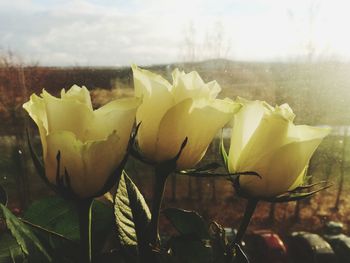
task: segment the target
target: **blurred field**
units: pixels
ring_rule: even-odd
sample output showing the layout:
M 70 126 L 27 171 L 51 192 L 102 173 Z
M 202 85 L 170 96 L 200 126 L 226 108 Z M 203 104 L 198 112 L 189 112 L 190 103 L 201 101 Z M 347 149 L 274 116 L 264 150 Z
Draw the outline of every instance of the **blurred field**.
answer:
M 309 201 L 304 201 L 299 204 L 299 210 L 295 209 L 296 203 L 276 205 L 275 212 L 271 217 L 269 204 L 261 203 L 252 224 L 253 228 L 271 227 L 278 231 L 301 229 L 316 230 L 320 229 L 326 220 L 341 220 L 346 225 L 346 231 L 350 234 L 350 210 L 348 196 L 350 186 L 349 173 L 350 153 L 347 130 L 350 123 L 348 108 L 350 104 L 350 65 L 337 62 L 299 63 L 241 63 L 224 60 L 214 60 L 197 63 L 187 64 L 162 65 L 150 67 L 153 71 L 161 74 L 170 80 L 172 71 L 176 66 L 187 71 L 197 70 L 205 81 L 216 79 L 223 89 L 220 97 L 232 97 L 239 96 L 251 99 L 265 100 L 272 104 L 289 103 L 297 115 L 296 122 L 317 125 L 331 125 L 335 130 L 322 144 L 312 160 L 309 173 L 314 175 L 314 181 L 328 179 L 334 183 L 333 187 L 317 195 Z M 131 68 L 47 68 L 34 66 L 28 67 L 10 63 L 0 66 L 0 182 L 8 190 L 12 207 L 24 208 L 33 200 L 50 193 L 36 175 L 28 155 L 24 130 L 29 127 L 33 134 L 37 134 L 35 128 L 22 109 L 22 105 L 33 92 L 39 93 L 44 88 L 51 93 L 56 94 L 63 88 L 68 88 L 74 84 L 83 85 L 90 89 L 95 108 L 113 99 L 133 95 Z M 170 178 L 167 185 L 165 206 L 173 206 L 197 210 L 208 220 L 215 220 L 227 226 L 237 226 L 244 208 L 244 201 L 236 197 L 230 181 L 222 179 L 190 179 L 184 175 Z M 151 196 L 152 182 L 151 169 L 132 159 L 126 168 L 148 200 Z M 203 162 L 219 161 L 217 139 L 210 147 Z M 336 202 L 341 176 L 343 176 L 343 191 L 337 206 Z M 33 136 L 33 141 L 40 150 L 38 138 Z M 162 229 L 169 229 L 167 222 L 163 220 Z

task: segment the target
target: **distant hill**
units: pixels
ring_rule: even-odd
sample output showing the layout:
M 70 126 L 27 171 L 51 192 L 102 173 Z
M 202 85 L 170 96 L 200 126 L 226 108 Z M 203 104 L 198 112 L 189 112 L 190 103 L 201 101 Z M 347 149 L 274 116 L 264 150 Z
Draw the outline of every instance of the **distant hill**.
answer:
M 350 103 L 350 64 L 335 62 L 309 63 L 267 63 L 239 62 L 222 59 L 217 59 L 191 63 L 176 63 L 165 65 L 156 65 L 144 67 L 162 75 L 170 80 L 173 69 L 177 67 L 188 72 L 192 70 L 198 71 L 205 81 L 217 80 L 222 88 L 220 96 L 233 98 L 237 96 L 245 97 L 249 99 L 256 99 L 265 100 L 273 105 L 288 102 L 297 114 L 297 123 L 306 122 L 312 124 L 349 125 L 350 121 L 349 107 Z M 116 87 L 127 88 L 133 87 L 131 67 L 101 68 L 86 68 L 82 67 L 66 68 L 34 67 L 19 68 L 9 66 L 0 68 L 0 119 L 5 120 L 14 116 L 14 112 L 21 109 L 22 103 L 27 100 L 29 95 L 33 92 L 39 93 L 44 88 L 55 95 L 63 88 L 68 88 L 74 84 L 87 86 L 90 90 L 99 89 L 111 90 Z

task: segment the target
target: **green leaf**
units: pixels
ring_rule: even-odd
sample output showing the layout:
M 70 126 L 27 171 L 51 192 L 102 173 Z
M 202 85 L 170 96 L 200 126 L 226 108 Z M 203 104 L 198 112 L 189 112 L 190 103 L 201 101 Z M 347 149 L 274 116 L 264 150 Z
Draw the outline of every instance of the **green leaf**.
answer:
M 175 208 L 168 208 L 163 211 L 164 214 L 170 221 L 180 234 L 185 235 L 195 235 L 201 239 L 209 239 L 208 227 L 201 216 L 197 212 L 193 211 L 189 211 Z
M 115 196 L 115 205 L 114 210 L 118 236 L 121 244 L 124 250 L 127 250 L 131 247 L 138 248 L 138 252 L 141 253 L 148 247 L 147 236 L 147 227 L 151 218 L 151 213 L 142 195 L 136 186 L 124 171 L 119 182 L 117 192 Z
M 69 244 L 74 251 L 80 239 L 78 213 L 76 203 L 63 199 L 57 196 L 35 201 L 26 211 L 24 215 L 24 219 L 35 225 L 39 226 L 47 230 L 58 234 L 71 241 L 68 244 Z M 92 230 L 93 248 L 95 252 L 99 252 L 105 243 L 106 239 L 111 231 L 114 227 L 113 216 L 113 209 L 102 203 L 94 199 L 92 209 Z M 60 239 L 56 237 L 51 238 L 51 247 L 56 248 L 60 247 L 61 248 L 67 247 L 67 243 Z M 47 233 L 43 234 L 47 237 Z M 41 232 L 46 232 L 43 229 Z
M 23 252 L 27 256 L 32 255 L 40 255 L 43 260 L 44 257 L 46 262 L 52 262 L 52 259 L 36 236 L 30 229 L 30 228 L 23 223 L 7 209 L 4 205 L 0 204 L 0 209 L 5 220 L 7 227 L 8 228 Z
M 12 233 L 5 232 L 0 234 L 0 263 L 6 263 L 13 262 L 11 263 L 18 262 L 27 262 L 26 256 L 23 252 L 20 246 L 17 242 L 15 238 L 10 234 Z
M 174 256 L 178 259 L 178 262 L 185 263 L 209 263 L 213 262 L 213 260 L 211 248 L 208 242 L 195 238 L 183 235 L 171 238 L 169 241 L 169 244 Z
M 60 234 L 71 240 L 75 241 L 79 241 L 79 230 L 78 215 L 76 207 L 74 203 L 63 199 L 54 195 L 53 197 L 42 199 L 34 202 L 25 212 L 23 218 L 29 222 Z
M 74 262 L 78 261 L 78 257 L 80 256 L 78 243 L 71 240 L 55 232 L 39 226 L 31 223 L 23 219 L 20 220 L 30 227 L 30 228 L 42 243 L 45 248 L 55 260 L 55 262 L 61 262 L 59 263 L 68 262 Z

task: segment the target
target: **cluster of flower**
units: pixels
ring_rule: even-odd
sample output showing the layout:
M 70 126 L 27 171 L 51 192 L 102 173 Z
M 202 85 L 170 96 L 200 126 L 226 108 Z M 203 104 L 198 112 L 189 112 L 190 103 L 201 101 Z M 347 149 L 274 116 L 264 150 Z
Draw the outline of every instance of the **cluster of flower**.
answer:
M 54 184 L 58 182 L 57 177 L 65 174 L 74 193 L 81 199 L 91 197 L 100 192 L 112 172 L 122 164 L 128 151 L 128 143 L 135 121 L 139 126 L 136 139 L 140 154 L 154 163 L 160 163 L 173 158 L 178 154 L 186 139 L 186 143 L 176 161 L 176 171 L 192 168 L 201 160 L 216 133 L 228 123 L 233 125 L 230 147 L 226 164 L 228 171 L 234 173 L 253 171 L 260 176 L 243 176 L 239 178 L 239 185 L 245 193 L 255 197 L 272 197 L 294 189 L 303 184 L 310 158 L 324 137 L 329 133 L 329 129 L 293 124 L 294 114 L 291 108 L 286 104 L 274 107 L 262 101 L 249 101 L 239 97 L 234 100 L 216 98 L 221 89 L 216 81 L 205 83 L 196 71 L 188 73 L 175 69 L 172 74 L 172 84 L 162 77 L 149 71 L 133 66 L 135 97 L 115 100 L 96 110 L 92 106 L 89 91 L 84 87 L 73 86 L 68 91 L 62 90 L 60 98 L 56 98 L 44 90 L 40 96 L 33 94 L 23 106 L 38 126 L 42 144 L 46 175 L 49 181 Z M 56 161 L 59 152 L 61 161 Z

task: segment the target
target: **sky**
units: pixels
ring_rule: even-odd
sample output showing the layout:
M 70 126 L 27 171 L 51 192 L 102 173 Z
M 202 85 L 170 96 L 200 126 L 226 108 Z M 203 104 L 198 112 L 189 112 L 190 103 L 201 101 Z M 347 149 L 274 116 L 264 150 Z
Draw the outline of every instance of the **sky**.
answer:
M 350 1 L 344 0 L 158 0 L 0 0 L 0 52 L 11 51 L 22 58 L 26 63 L 36 63 L 47 66 L 123 66 L 135 63 L 141 65 L 160 64 L 187 61 L 194 61 L 220 57 L 234 60 L 247 61 L 287 61 L 304 58 L 311 54 L 313 58 L 335 58 L 343 60 L 350 60 L 350 38 L 349 34 L 350 16 Z

